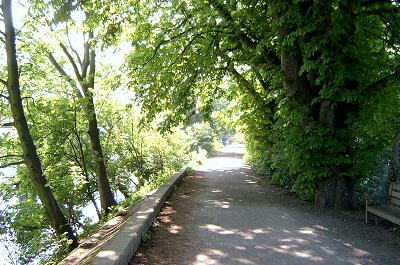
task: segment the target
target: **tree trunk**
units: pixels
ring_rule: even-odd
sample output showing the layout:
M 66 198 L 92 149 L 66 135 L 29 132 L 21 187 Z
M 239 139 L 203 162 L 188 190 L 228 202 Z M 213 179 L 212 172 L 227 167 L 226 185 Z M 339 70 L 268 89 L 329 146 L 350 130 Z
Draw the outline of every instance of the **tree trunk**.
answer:
M 99 131 L 97 123 L 97 118 L 94 109 L 93 99 L 91 95 L 84 95 L 87 101 L 87 113 L 89 121 L 88 122 L 88 132 L 90 139 L 92 151 L 94 152 L 95 156 L 96 175 L 100 196 L 101 207 L 103 211 L 107 214 L 109 211 L 109 207 L 116 205 L 116 201 L 114 197 L 109 183 L 108 176 L 101 144 L 100 139 Z
M 61 235 L 66 234 L 69 239 L 73 241 L 70 246 L 71 250 L 78 245 L 78 240 L 67 220 L 56 201 L 43 173 L 41 162 L 36 150 L 27 122 L 24 112 L 20 91 L 18 66 L 16 54 L 15 39 L 15 32 L 13 24 L 12 15 L 11 0 L 2 0 L 2 6 L 5 28 L 5 41 L 7 57 L 7 66 L 8 74 L 7 87 L 9 95 L 9 100 L 14 121 L 14 125 L 17 131 L 23 153 L 24 160 L 28 170 L 29 176 L 42 203 L 53 228 L 54 228 L 57 234 Z
M 79 159 L 79 158 L 77 154 L 76 155 L 75 154 L 77 163 L 81 168 L 83 174 L 84 174 L 86 182 L 85 186 L 87 195 L 89 199 L 92 203 L 95 208 L 98 218 L 101 219 L 101 212 L 97 204 L 95 199 L 91 188 L 89 174 L 87 168 L 85 156 L 83 149 L 83 145 L 80 136 L 78 132 L 76 121 L 76 108 L 75 110 L 74 131 L 75 137 L 77 138 L 79 149 L 79 155 L 82 162 L 80 164 Z M 72 142 L 71 141 L 71 146 L 73 146 Z
M 315 194 L 315 206 L 322 208 L 332 208 L 346 210 L 351 209 L 353 205 L 353 197 L 355 185 L 353 179 L 349 177 L 339 176 L 340 172 L 343 172 L 346 167 L 345 165 L 331 165 L 331 176 L 319 182 Z M 342 108 L 335 107 L 329 100 L 325 99 L 320 102 L 319 123 L 329 128 L 333 137 L 338 137 L 335 133 L 337 129 L 345 127 L 345 121 L 347 117 L 346 112 L 349 108 L 349 106 L 342 106 Z M 336 154 L 342 156 L 350 155 L 345 152 L 343 153 Z M 329 86 L 327 83 L 323 83 L 323 89 Z M 339 139 L 339 140 L 348 142 L 348 139 Z
M 345 124 L 347 113 L 341 113 L 345 110 L 338 109 L 336 104 L 329 99 L 323 99 L 319 102 L 312 102 L 318 96 L 320 90 L 330 87 L 332 85 L 327 81 L 321 85 L 317 85 L 315 81 L 316 75 L 312 72 L 305 72 L 300 75 L 300 70 L 303 64 L 303 56 L 301 46 L 301 41 L 307 41 L 307 38 L 299 39 L 287 46 L 289 47 L 282 46 L 281 55 L 281 63 L 284 80 L 284 86 L 286 90 L 288 98 L 292 99 L 290 108 L 294 111 L 304 110 L 309 115 L 300 122 L 299 126 L 306 127 L 311 120 L 329 129 L 324 136 L 337 138 L 336 130 Z M 354 186 L 354 181 L 352 178 L 344 177 L 341 173 L 346 171 L 346 165 L 338 165 L 332 164 L 328 166 L 330 171 L 328 176 L 317 183 L 315 194 L 315 206 L 323 208 L 332 208 L 349 209 L 352 205 Z M 281 38 L 284 39 L 290 34 L 299 29 L 297 24 L 283 23 L 278 30 Z M 284 4 L 280 1 L 273 1 L 273 5 L 279 5 L 275 14 L 275 19 L 281 19 L 290 7 L 289 3 Z M 306 1 L 301 3 L 297 6 L 304 17 L 307 17 L 307 13 L 314 2 Z M 314 34 L 322 34 L 329 35 L 329 30 L 322 29 L 319 31 L 315 31 Z M 325 13 L 329 15 L 329 5 L 322 8 L 321 15 Z M 326 150 L 310 150 L 310 152 L 320 152 L 323 154 Z M 345 151 L 336 155 L 348 155 Z M 347 139 L 337 139 L 343 142 L 347 142 Z M 317 5 L 325 5 L 323 1 Z
M 395 139 L 395 141 L 393 149 L 394 153 L 393 153 L 392 172 L 392 181 L 398 182 L 400 178 L 399 179 L 400 163 L 400 133 L 397 133 Z
M 109 211 L 109 208 L 117 204 L 111 189 L 108 177 L 106 165 L 100 139 L 100 137 L 92 91 L 94 89 L 95 79 L 95 51 L 92 45 L 94 38 L 93 31 L 88 31 L 88 38 L 84 44 L 84 57 L 81 61 L 78 57 L 81 68 L 81 70 L 78 69 L 78 65 L 69 51 L 66 46 L 61 43 L 59 44 L 74 70 L 75 76 L 78 81 L 83 93 L 83 95 L 76 83 L 66 72 L 56 60 L 50 52 L 49 59 L 56 69 L 69 83 L 76 91 L 77 97 L 85 99 L 84 111 L 88 122 L 88 130 L 87 132 L 89 136 L 92 150 L 95 156 L 95 166 L 97 183 L 100 196 L 101 208 L 106 215 Z M 89 13 L 85 13 L 87 18 L 91 17 Z
M 315 194 L 315 206 L 323 208 L 351 209 L 352 205 L 354 186 L 353 180 L 349 178 L 337 176 L 341 169 L 332 164 L 331 172 L 331 176 L 319 182 Z M 301 64 L 297 58 L 282 50 L 282 55 L 281 59 L 284 76 L 284 84 L 289 94 L 295 99 L 298 106 L 293 106 L 293 108 L 297 107 L 304 108 L 312 115 L 311 102 L 313 98 L 313 92 L 305 75 L 299 76 L 298 74 Z M 334 134 L 336 129 L 337 119 L 337 112 L 341 110 L 336 109 L 328 100 L 324 100 L 320 103 L 318 117 L 318 122 L 330 128 L 331 133 Z
M 92 90 L 94 89 L 95 65 L 95 54 L 94 49 L 90 48 L 90 54 L 89 75 L 87 79 L 82 82 L 82 88 L 86 102 L 85 103 L 86 113 L 88 121 L 88 132 L 90 139 L 92 151 L 94 152 L 95 158 L 96 174 L 100 197 L 101 207 L 103 211 L 107 214 L 110 210 L 109 208 L 117 204 L 111 189 L 108 177 L 104 156 L 101 144 L 100 137 L 97 120 L 93 98 Z M 93 40 L 93 33 L 90 33 L 89 40 Z
M 318 184 L 317 189 L 315 193 L 315 206 L 322 208 L 332 208 L 346 210 L 351 209 L 353 205 L 354 183 L 353 179 L 346 177 L 332 176 L 328 178 L 323 180 Z
M 309 112 L 311 109 L 311 103 L 314 97 L 312 93 L 312 89 L 308 80 L 305 74 L 299 75 L 299 72 L 302 64 L 302 60 L 300 56 L 293 55 L 288 52 L 283 48 L 281 52 L 281 65 L 284 76 L 284 86 L 288 92 L 288 96 L 294 98 L 301 106 L 306 107 Z

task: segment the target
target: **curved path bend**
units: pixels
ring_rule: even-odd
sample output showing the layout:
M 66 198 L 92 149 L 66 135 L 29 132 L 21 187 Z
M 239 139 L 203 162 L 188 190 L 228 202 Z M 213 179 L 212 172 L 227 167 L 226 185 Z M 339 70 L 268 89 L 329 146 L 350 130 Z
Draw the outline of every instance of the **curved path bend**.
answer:
M 165 204 L 147 239 L 129 264 L 236 264 L 241 265 L 264 264 L 294 264 L 298 265 L 329 264 L 400 264 L 400 255 L 399 236 L 378 226 L 363 224 L 362 215 L 348 212 L 326 211 L 319 211 L 279 189 L 269 185 L 254 176 L 250 168 L 242 162 L 243 145 L 232 145 L 222 149 L 218 155 L 207 160 L 204 165 L 198 167 L 193 174 L 187 176 Z

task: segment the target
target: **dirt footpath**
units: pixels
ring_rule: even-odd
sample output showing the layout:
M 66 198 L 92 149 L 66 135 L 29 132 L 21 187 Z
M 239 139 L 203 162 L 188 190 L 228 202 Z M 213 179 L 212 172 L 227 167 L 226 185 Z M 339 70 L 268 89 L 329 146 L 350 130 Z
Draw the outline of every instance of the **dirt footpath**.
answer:
M 228 146 L 217 156 L 208 160 L 191 175 L 186 177 L 164 206 L 147 239 L 129 264 L 244 264 L 325 264 L 400 264 L 400 237 L 395 233 L 376 225 L 364 225 L 361 213 L 330 211 L 320 211 L 301 201 L 285 191 L 269 185 L 254 176 L 250 168 L 242 163 L 243 146 Z

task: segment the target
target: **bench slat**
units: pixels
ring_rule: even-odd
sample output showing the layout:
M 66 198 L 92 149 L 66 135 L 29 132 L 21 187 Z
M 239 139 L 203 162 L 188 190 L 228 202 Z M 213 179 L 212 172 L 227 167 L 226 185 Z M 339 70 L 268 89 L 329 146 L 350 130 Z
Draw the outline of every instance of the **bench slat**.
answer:
M 398 183 L 392 182 L 391 185 L 391 190 L 394 191 L 392 190 L 400 192 L 400 183 Z
M 400 183 L 398 183 L 392 182 L 390 186 L 389 195 L 389 201 L 390 205 L 382 206 L 369 206 L 368 203 L 368 198 L 367 196 L 366 202 L 366 224 L 368 221 L 368 215 L 367 213 L 370 212 L 385 219 L 394 223 L 400 225 Z
M 400 199 L 396 198 L 391 196 L 390 199 L 390 204 L 392 204 L 398 207 L 400 207 Z M 400 208 L 399 209 L 400 211 Z
M 400 225 L 400 210 L 396 209 L 397 207 L 386 206 L 382 207 L 368 206 L 367 210 L 372 213 L 383 218 L 388 220 L 399 225 Z
M 400 199 L 400 192 L 392 190 L 390 194 L 391 197 L 394 197 Z

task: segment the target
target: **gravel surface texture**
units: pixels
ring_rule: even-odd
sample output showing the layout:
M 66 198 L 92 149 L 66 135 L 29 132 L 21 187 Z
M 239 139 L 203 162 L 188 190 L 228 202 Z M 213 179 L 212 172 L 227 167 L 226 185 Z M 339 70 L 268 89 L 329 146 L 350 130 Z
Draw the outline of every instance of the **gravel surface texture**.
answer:
M 294 264 L 298 265 L 327 264 L 400 264 L 400 239 L 397 233 L 382 226 L 364 225 L 362 212 L 346 212 L 314 209 L 310 204 L 303 202 L 285 190 L 272 186 L 254 175 L 250 167 L 244 164 L 242 158 L 244 148 L 240 144 L 224 147 L 218 155 L 209 159 L 195 170 L 191 175 L 187 176 L 165 204 L 147 238 L 130 262 L 132 264 L 240 264 L 244 265 L 257 264 Z

